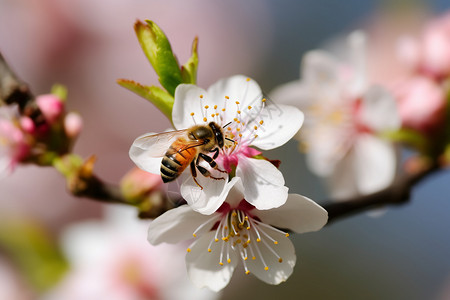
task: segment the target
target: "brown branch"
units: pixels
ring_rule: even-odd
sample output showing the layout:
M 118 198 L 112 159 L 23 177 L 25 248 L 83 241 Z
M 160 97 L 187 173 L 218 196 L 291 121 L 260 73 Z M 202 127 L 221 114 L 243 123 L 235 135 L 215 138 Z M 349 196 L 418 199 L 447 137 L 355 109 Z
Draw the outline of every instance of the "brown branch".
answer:
M 330 201 L 326 204 L 322 206 L 328 211 L 329 223 L 336 220 L 347 216 L 353 214 L 387 205 L 400 205 L 409 202 L 412 189 L 414 185 L 418 183 L 432 173 L 438 170 L 439 168 L 437 164 L 432 164 L 421 170 L 411 174 L 404 174 L 398 178 L 392 185 L 378 192 L 372 194 L 360 196 L 348 199 L 344 199 L 338 202 L 334 201 Z

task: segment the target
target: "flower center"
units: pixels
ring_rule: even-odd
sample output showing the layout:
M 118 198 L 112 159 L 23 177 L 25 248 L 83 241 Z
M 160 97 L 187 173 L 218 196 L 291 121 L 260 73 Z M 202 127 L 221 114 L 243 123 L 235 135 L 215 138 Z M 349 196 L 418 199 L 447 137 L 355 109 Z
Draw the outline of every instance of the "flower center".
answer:
M 231 251 L 237 251 L 244 265 L 245 275 L 250 273 L 247 263 L 249 256 L 252 261 L 261 265 L 265 271 L 269 271 L 269 266 L 275 262 L 282 263 L 284 259 L 277 253 L 278 241 L 273 237 L 274 233 L 280 233 L 288 238 L 289 234 L 259 221 L 243 210 L 237 209 L 232 209 L 225 213 L 216 215 L 198 227 L 192 236 L 196 237 L 196 233 L 206 226 L 214 224 L 213 229 L 215 233 L 208 246 L 207 252 L 220 251 L 218 257 L 218 263 L 221 267 L 226 263 L 231 263 L 230 255 Z M 215 243 L 221 244 L 217 247 L 213 247 Z M 186 251 L 191 252 L 190 247 Z

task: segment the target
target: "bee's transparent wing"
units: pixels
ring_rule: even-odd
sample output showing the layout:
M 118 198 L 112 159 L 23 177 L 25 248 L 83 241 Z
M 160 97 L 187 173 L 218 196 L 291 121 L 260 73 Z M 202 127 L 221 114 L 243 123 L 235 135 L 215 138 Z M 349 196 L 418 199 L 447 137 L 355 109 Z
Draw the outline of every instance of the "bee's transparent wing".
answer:
M 129 151 L 130 157 L 138 167 L 150 173 L 159 174 L 160 170 L 161 159 L 174 141 L 181 136 L 184 135 L 187 130 L 180 130 L 178 131 L 171 131 L 157 134 L 149 133 L 139 136 L 133 143 Z

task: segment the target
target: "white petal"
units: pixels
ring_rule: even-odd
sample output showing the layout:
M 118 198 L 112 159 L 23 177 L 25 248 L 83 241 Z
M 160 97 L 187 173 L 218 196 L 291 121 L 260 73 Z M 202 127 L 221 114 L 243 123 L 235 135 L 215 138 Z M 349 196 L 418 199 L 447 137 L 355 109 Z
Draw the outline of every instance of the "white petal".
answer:
M 252 213 L 260 218 L 262 222 L 278 227 L 292 230 L 298 233 L 310 232 L 319 230 L 327 223 L 328 217 L 327 211 L 313 201 L 303 196 L 296 194 L 289 194 L 288 198 L 285 204 L 280 207 L 269 210 L 253 210 Z
M 238 258 L 236 252 L 230 248 L 230 263 L 227 263 L 226 255 L 223 260 L 224 266 L 219 265 L 222 242 L 213 242 L 211 246 L 211 253 L 207 250 L 210 243 L 214 238 L 215 232 L 211 232 L 204 235 L 190 247 L 191 251 L 186 254 L 186 263 L 188 274 L 192 282 L 197 286 L 201 288 L 206 287 L 214 291 L 218 291 L 224 288 L 229 282 L 231 278 L 238 261 Z M 229 246 L 229 242 L 225 244 Z
M 325 177 L 330 189 L 330 193 L 334 200 L 339 201 L 352 197 L 359 195 L 358 184 L 358 179 L 354 165 L 355 165 L 355 156 L 354 149 L 350 150 L 339 162 L 335 164 L 331 174 Z
M 367 125 L 375 131 L 386 130 L 393 130 L 399 128 L 401 122 L 394 97 L 382 87 L 372 86 L 364 96 L 360 114 L 361 122 Z
M 170 243 L 175 243 L 192 238 L 194 232 L 200 225 L 212 217 L 210 216 L 206 216 L 193 211 L 188 205 L 184 205 L 177 208 L 172 209 L 166 212 L 151 222 L 148 231 L 148 240 L 153 246 L 163 242 Z
M 172 121 L 176 129 L 180 130 L 188 128 L 196 124 L 196 122 L 199 124 L 205 123 L 203 122 L 204 112 L 204 101 L 200 97 L 202 94 L 205 100 L 207 92 L 204 90 L 194 85 L 188 84 L 181 84 L 176 87 L 175 93 L 175 99 L 172 112 Z M 194 113 L 194 116 L 191 116 L 191 113 Z M 193 117 L 195 118 L 195 123 L 193 118 Z
M 336 166 L 343 158 L 348 151 L 350 146 L 343 130 L 347 130 L 338 126 L 332 126 L 329 124 L 317 124 L 317 127 L 311 129 L 304 135 L 304 139 L 308 148 L 306 159 L 309 168 L 317 175 L 322 177 L 325 176 L 329 176 L 333 173 Z
M 224 119 L 223 122 L 226 123 L 233 120 L 237 115 L 238 106 L 235 101 L 239 101 L 239 108 L 242 108 L 243 113 L 245 113 L 248 106 L 257 107 L 261 106 L 261 101 L 263 97 L 262 92 L 258 84 L 254 81 L 243 75 L 236 75 L 231 77 L 220 80 L 208 88 L 208 99 L 212 105 L 217 105 L 220 107 L 225 107 L 226 111 L 222 115 Z M 229 97 L 229 99 L 225 101 L 225 96 Z
M 180 193 L 190 206 L 194 210 L 202 214 L 211 214 L 219 208 L 225 200 L 230 190 L 237 181 L 237 179 L 229 182 L 225 174 L 216 174 L 223 176 L 224 180 L 217 180 L 202 176 L 200 173 L 196 178 L 198 182 L 203 188 L 202 190 L 195 182 L 189 172 L 188 176 L 183 176 L 184 179 L 180 189 Z
M 302 112 L 295 107 L 286 105 L 278 104 L 271 102 L 266 106 L 264 111 L 260 117 L 264 122 L 256 132 L 258 136 L 251 144 L 263 150 L 268 150 L 276 148 L 288 142 L 298 131 L 302 125 L 304 120 L 304 116 Z
M 355 168 L 357 177 L 355 178 L 359 189 L 362 194 L 367 194 L 375 192 L 387 187 L 392 183 L 395 177 L 397 169 L 397 157 L 394 145 L 388 142 L 371 135 L 366 134 L 359 137 L 355 145 Z
M 143 143 L 147 137 L 155 136 L 155 133 L 147 133 L 136 138 L 129 150 L 129 155 L 132 161 L 141 169 L 148 172 L 155 174 L 160 174 L 161 162 L 162 158 L 167 150 L 170 146 L 173 141 L 172 139 L 165 140 L 161 143 L 155 141 L 155 143 Z
M 283 205 L 286 201 L 288 194 L 288 188 L 284 186 L 285 181 L 282 174 L 273 164 L 266 160 L 249 158 L 241 158 L 236 169 L 236 176 L 241 178 L 244 189 L 244 194 L 246 201 L 253 205 L 258 209 L 269 209 Z
M 277 87 L 270 94 L 270 99 L 278 103 L 295 106 L 301 109 L 305 109 L 311 105 L 312 105 L 314 99 L 311 95 L 307 86 L 304 82 L 300 81 L 293 81 Z
M 283 260 L 280 264 L 279 258 L 273 254 L 263 242 L 256 242 L 250 245 L 253 249 L 256 259 L 254 260 L 250 258 L 246 261 L 248 268 L 252 274 L 261 280 L 269 284 L 278 284 L 287 280 L 292 273 L 296 262 L 296 256 L 294 247 L 291 241 L 284 234 L 264 229 L 272 238 L 278 242 L 276 245 L 266 238 L 267 243 L 278 255 Z M 265 266 L 260 256 L 269 268 L 268 270 L 265 270 Z M 256 247 L 258 247 L 261 252 L 261 256 L 257 253 Z

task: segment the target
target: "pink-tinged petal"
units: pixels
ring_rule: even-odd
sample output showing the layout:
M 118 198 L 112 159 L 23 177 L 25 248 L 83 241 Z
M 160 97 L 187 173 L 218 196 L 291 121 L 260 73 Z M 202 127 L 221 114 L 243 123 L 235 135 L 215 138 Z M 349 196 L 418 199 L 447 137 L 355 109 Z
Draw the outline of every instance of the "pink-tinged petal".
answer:
M 148 231 L 148 240 L 153 246 L 164 242 L 167 243 L 175 243 L 192 238 L 195 231 L 201 224 L 208 221 L 212 217 L 200 214 L 194 211 L 187 205 L 185 205 L 172 209 L 166 212 L 151 222 Z
M 259 230 L 263 230 L 270 235 L 273 240 L 277 241 L 277 245 L 266 238 L 264 241 L 252 243 L 250 247 L 253 247 L 253 252 L 255 255 L 255 259 L 249 258 L 245 261 L 251 274 L 255 275 L 259 279 L 269 284 L 278 284 L 287 280 L 292 273 L 296 262 L 296 256 L 294 247 L 291 241 L 282 233 L 264 228 L 259 228 Z M 274 251 L 277 255 L 273 254 Z M 268 248 L 272 248 L 272 251 Z
M 397 155 L 395 147 L 391 143 L 370 135 L 363 135 L 357 139 L 355 146 L 355 161 L 356 181 L 358 188 L 362 194 L 367 194 L 375 192 L 387 187 L 392 183 L 395 177 L 397 169 Z
M 241 178 L 244 189 L 244 196 L 247 201 L 258 209 L 269 209 L 281 206 L 285 203 L 288 195 L 288 188 L 284 186 L 285 181 L 282 174 L 273 164 L 266 160 L 249 158 L 241 158 L 239 164 L 236 169 L 236 176 Z
M 259 117 L 263 120 L 263 124 L 254 132 L 258 135 L 251 144 L 252 145 L 264 150 L 269 150 L 281 146 L 287 142 L 298 132 L 304 121 L 304 115 L 298 108 L 291 106 L 273 103 L 270 103 Z
M 259 217 L 262 222 L 281 228 L 286 228 L 298 233 L 310 232 L 319 230 L 327 223 L 328 217 L 328 212 L 316 203 L 308 198 L 297 194 L 289 194 L 288 198 L 285 204 L 277 208 L 269 210 L 253 210 L 252 212 L 255 216 Z
M 204 123 L 203 119 L 204 115 L 204 102 L 207 96 L 207 92 L 204 90 L 194 85 L 188 84 L 181 84 L 176 87 L 175 93 L 175 99 L 172 112 L 172 121 L 174 125 L 177 130 L 186 129 L 196 124 L 194 123 L 200 124 Z M 191 116 L 192 112 L 195 115 Z
M 220 80 L 208 88 L 208 99 L 211 104 L 220 107 L 226 108 L 225 112 L 221 113 L 224 123 L 231 121 L 237 116 L 238 108 L 244 112 L 248 106 L 256 107 L 260 107 L 263 96 L 262 92 L 258 84 L 253 80 L 243 75 L 236 75 L 231 77 Z M 236 101 L 240 103 L 236 105 Z M 224 97 L 230 98 L 228 100 Z
M 193 283 L 200 288 L 206 287 L 216 292 L 224 288 L 229 282 L 232 276 L 234 270 L 238 262 L 238 257 L 235 251 L 230 248 L 228 252 L 229 253 L 230 263 L 227 262 L 227 257 L 222 258 L 223 266 L 219 264 L 220 260 L 221 247 L 222 243 L 213 242 L 210 247 L 211 242 L 214 238 L 215 232 L 210 232 L 204 235 L 191 246 L 189 251 L 186 255 L 186 263 L 188 275 Z M 230 247 L 230 243 L 226 243 L 227 247 Z M 211 248 L 211 252 L 207 252 L 209 247 Z
M 359 121 L 375 131 L 392 130 L 399 128 L 401 124 L 400 116 L 399 115 L 396 102 L 393 96 L 383 88 L 378 86 L 372 86 L 363 97 L 361 107 L 359 118 Z
M 183 182 L 180 189 L 181 196 L 185 199 L 192 209 L 202 214 L 208 215 L 213 213 L 220 207 L 227 197 L 228 193 L 238 180 L 227 181 L 227 174 L 219 173 L 218 174 L 214 173 L 215 176 L 222 176 L 223 180 L 218 180 L 202 176 L 201 174 L 198 174 L 196 178 L 198 182 L 203 188 L 202 190 L 194 181 L 188 169 L 182 176 Z

